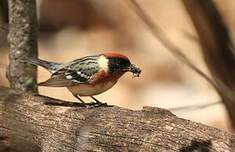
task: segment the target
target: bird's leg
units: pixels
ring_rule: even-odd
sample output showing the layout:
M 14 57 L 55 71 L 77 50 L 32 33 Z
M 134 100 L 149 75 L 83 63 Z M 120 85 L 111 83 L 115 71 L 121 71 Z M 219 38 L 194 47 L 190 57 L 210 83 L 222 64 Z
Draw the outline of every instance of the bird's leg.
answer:
M 99 104 L 103 102 L 101 102 L 99 100 L 92 96 L 90 96 L 94 101 L 95 99 L 95 102 Z
M 95 102 L 96 106 L 100 107 L 98 106 L 108 106 L 107 103 L 103 103 L 96 99 L 95 97 L 91 96 L 90 96 L 94 101 L 95 99 L 96 104 Z
M 107 103 L 103 103 L 99 101 L 99 100 L 92 96 L 89 96 L 94 100 L 95 100 L 96 103 L 102 105 Z
M 83 103 L 85 103 L 82 99 L 77 96 L 78 95 L 73 94 L 73 96 L 77 98 L 77 99 Z

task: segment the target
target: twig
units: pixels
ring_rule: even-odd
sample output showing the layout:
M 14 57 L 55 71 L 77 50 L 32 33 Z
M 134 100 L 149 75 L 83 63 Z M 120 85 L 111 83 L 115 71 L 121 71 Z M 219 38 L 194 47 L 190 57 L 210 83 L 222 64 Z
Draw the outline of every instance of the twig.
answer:
M 184 30 L 181 32 L 189 39 L 197 43 L 197 44 L 201 43 L 199 41 L 199 38 L 196 36 Z
M 131 7 L 135 12 L 144 22 L 152 33 L 156 39 L 158 39 L 174 56 L 188 66 L 197 73 L 211 84 L 215 89 L 215 90 L 219 92 L 219 90 L 217 84 L 198 68 L 179 50 L 167 36 L 160 27 L 155 23 L 152 20 L 145 12 L 135 0 L 128 0 L 131 2 L 129 3 Z
M 223 101 L 219 101 L 211 103 L 200 105 L 195 105 L 185 106 L 177 107 L 169 108 L 167 109 L 173 112 L 185 110 L 196 110 L 200 109 L 201 111 L 201 109 L 209 107 L 215 105 L 223 103 L 221 102 Z

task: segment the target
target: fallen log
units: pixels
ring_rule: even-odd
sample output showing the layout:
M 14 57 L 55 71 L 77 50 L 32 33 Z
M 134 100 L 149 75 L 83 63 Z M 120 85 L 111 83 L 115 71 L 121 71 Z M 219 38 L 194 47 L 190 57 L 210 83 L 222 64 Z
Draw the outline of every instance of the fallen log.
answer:
M 202 124 L 179 118 L 167 110 L 153 107 L 145 107 L 141 110 L 132 110 L 116 106 L 94 107 L 86 108 L 82 104 L 63 101 L 43 96 L 37 94 L 18 92 L 8 88 L 0 87 L 0 140 L 0 151 L 35 152 L 39 151 L 46 152 L 63 152 L 100 151 L 118 151 L 122 152 L 133 151 L 140 151 L 149 152 L 154 151 L 181 152 L 200 151 L 207 152 L 211 151 L 216 152 L 224 152 L 235 151 L 235 136 L 231 134 L 212 127 L 207 126 Z

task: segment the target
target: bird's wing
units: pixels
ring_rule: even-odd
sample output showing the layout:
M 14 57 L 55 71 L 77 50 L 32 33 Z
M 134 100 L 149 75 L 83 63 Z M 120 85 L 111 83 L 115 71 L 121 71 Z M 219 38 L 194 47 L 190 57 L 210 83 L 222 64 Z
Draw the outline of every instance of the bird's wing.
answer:
M 38 85 L 43 86 L 58 87 L 65 87 L 70 86 L 74 83 L 72 81 L 65 78 L 64 75 L 52 75 L 49 79 L 45 81 L 38 84 Z
M 76 62 L 76 64 L 71 63 L 66 65 L 65 66 L 54 73 L 52 75 L 47 81 L 40 83 L 39 84 L 39 85 L 55 87 L 64 87 L 74 85 L 72 84 L 90 83 L 91 81 L 97 73 L 99 73 L 100 68 L 98 63 L 92 60 L 81 60 L 81 62 Z

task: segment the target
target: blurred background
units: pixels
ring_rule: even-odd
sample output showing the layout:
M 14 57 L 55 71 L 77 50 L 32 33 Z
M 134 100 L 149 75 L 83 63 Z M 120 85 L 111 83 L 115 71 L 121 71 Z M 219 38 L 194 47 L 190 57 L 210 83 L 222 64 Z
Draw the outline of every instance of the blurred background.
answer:
M 138 78 L 132 78 L 131 74 L 125 74 L 113 88 L 102 94 L 97 96 L 98 99 L 109 104 L 136 110 L 140 110 L 144 106 L 154 106 L 169 109 L 183 106 L 200 105 L 221 101 L 219 97 L 210 84 L 172 55 L 152 34 L 146 27 L 142 21 L 130 8 L 125 1 L 115 0 L 37 0 L 38 10 L 38 19 L 40 24 L 39 43 L 39 58 L 46 60 L 57 62 L 65 62 L 85 56 L 106 52 L 115 52 L 122 53 L 128 56 L 133 63 L 142 69 L 142 75 Z M 140 4 L 157 24 L 158 24 L 174 43 L 196 66 L 209 75 L 201 54 L 201 49 L 196 39 L 197 35 L 189 17 L 181 1 L 177 0 L 146 0 L 144 1 L 139 1 Z M 199 122 L 225 130 L 230 131 L 229 121 L 223 104 L 217 104 L 212 106 L 195 110 L 188 109 L 172 111 L 177 116 Z M 6 30 L 0 28 L 0 86 L 10 86 L 5 76 L 6 68 L 8 64 L 8 52 L 9 48 L 6 40 L 7 34 Z M 230 31 L 231 36 L 234 40 L 235 32 L 235 15 L 234 17 L 235 3 L 233 0 L 220 1 L 216 0 L 215 1 Z M 64 100 L 77 101 L 66 88 L 61 88 L 39 87 L 40 94 Z M 0 9 L 0 25 L 5 26 L 8 21 L 4 2 L 3 0 Z M 49 78 L 50 74 L 45 70 L 39 67 L 38 78 L 39 82 L 44 81 Z M 88 102 L 92 101 L 89 97 L 85 99 Z

